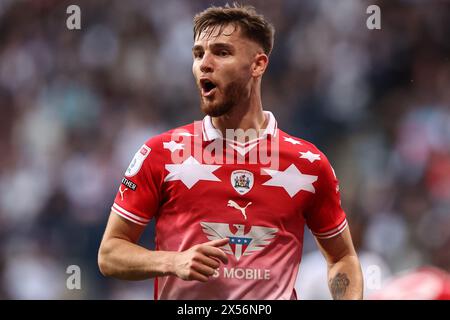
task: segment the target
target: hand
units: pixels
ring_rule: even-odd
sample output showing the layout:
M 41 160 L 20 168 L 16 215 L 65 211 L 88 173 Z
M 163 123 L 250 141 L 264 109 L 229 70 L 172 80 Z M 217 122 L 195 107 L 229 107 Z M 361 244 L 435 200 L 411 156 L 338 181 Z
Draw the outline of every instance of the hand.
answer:
M 228 262 L 227 256 L 219 247 L 226 245 L 229 241 L 228 237 L 211 241 L 196 245 L 183 252 L 176 253 L 173 258 L 173 264 L 174 274 L 181 279 L 190 281 L 195 280 L 203 282 L 207 282 L 214 272 L 220 265 L 219 260 L 225 264 Z

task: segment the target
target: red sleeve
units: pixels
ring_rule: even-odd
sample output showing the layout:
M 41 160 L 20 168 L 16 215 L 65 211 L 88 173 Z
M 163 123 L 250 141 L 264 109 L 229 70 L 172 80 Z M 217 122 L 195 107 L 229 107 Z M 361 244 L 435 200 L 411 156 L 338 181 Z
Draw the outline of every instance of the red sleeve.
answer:
M 151 147 L 150 140 L 138 150 L 131 161 L 123 177 L 114 201 L 112 208 L 113 211 L 122 217 L 140 225 L 147 225 L 158 210 L 160 201 L 161 180 L 161 176 L 158 163 L 162 162 L 157 150 Z
M 307 213 L 306 218 L 306 223 L 315 237 L 323 239 L 331 238 L 341 233 L 346 228 L 347 224 L 346 215 L 341 206 L 339 187 L 339 183 L 337 179 L 334 171 L 328 160 L 324 154 L 320 152 L 321 161 L 320 170 L 316 186 L 315 193 L 312 200 L 312 204 Z

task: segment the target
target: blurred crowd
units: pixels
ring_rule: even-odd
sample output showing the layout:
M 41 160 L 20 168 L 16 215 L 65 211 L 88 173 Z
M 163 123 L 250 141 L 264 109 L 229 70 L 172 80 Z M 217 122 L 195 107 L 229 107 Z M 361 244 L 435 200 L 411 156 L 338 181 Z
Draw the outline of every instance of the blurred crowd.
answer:
M 201 119 L 198 94 L 192 77 L 192 16 L 210 5 L 211 1 L 148 0 L 110 1 L 0 0 L 0 299 L 153 299 L 152 280 L 134 283 L 104 278 L 97 268 L 97 251 L 112 204 L 122 176 L 136 150 L 148 138 L 171 128 Z M 394 275 L 423 266 L 431 266 L 450 272 L 450 64 L 450 3 L 443 1 L 275 0 L 271 1 L 248 1 L 273 22 L 276 28 L 275 45 L 268 70 L 263 79 L 263 106 L 273 112 L 284 131 L 313 142 L 328 156 L 340 181 L 343 208 L 347 213 L 355 244 L 362 257 L 364 274 L 379 274 L 383 281 Z M 318 264 L 325 266 L 324 258 L 317 259 L 317 248 L 311 235 L 306 231 L 303 261 L 299 279 L 312 279 Z M 381 30 L 368 30 L 366 7 L 375 3 L 381 7 Z M 81 30 L 68 30 L 66 7 L 76 3 L 81 9 Z M 67 269 L 72 264 L 81 268 L 81 290 L 66 289 Z M 305 298 L 329 298 L 329 293 L 320 293 L 305 282 L 298 295 Z M 154 227 L 150 225 L 140 242 L 153 249 Z

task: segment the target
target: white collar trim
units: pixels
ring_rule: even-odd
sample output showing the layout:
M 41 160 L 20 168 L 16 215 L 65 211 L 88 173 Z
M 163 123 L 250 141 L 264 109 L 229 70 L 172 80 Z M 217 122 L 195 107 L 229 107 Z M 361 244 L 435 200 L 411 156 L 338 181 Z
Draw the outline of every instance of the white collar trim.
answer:
M 211 117 L 207 115 L 204 118 L 202 123 L 203 137 L 203 141 L 211 141 L 217 139 L 224 139 L 221 131 L 213 126 Z M 277 132 L 277 122 L 272 112 L 268 111 L 263 111 L 265 116 L 269 118 L 268 124 L 262 136 L 252 141 L 245 143 L 245 145 L 253 143 L 260 140 L 268 135 L 276 136 Z M 237 142 L 233 143 L 241 144 Z

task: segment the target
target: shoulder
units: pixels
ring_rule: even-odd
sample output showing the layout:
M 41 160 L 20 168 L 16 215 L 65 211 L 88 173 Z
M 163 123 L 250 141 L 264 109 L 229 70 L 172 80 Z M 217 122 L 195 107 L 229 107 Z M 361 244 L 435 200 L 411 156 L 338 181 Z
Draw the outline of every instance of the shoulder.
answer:
M 183 150 L 187 140 L 180 141 L 184 137 L 189 137 L 194 136 L 194 123 L 193 123 L 172 129 L 152 137 L 148 138 L 136 152 L 126 172 L 126 176 L 131 177 L 138 173 L 141 167 L 143 167 L 144 171 L 161 172 L 165 164 L 171 162 L 171 157 L 174 151 Z
M 333 180 L 336 179 L 336 175 L 332 166 L 326 154 L 313 143 L 299 137 L 294 136 L 279 130 L 280 149 L 290 154 L 296 161 L 294 162 L 302 168 L 306 168 L 310 172 L 319 176 L 323 176 Z
M 292 152 L 298 154 L 300 159 L 307 159 L 312 163 L 318 160 L 324 160 L 328 163 L 328 160 L 324 152 L 323 152 L 314 144 L 306 140 L 299 137 L 294 136 L 280 130 L 279 131 L 279 137 L 281 148 L 288 152 Z
M 166 145 L 172 141 L 177 141 L 184 137 L 192 137 L 198 134 L 196 129 L 195 123 L 191 123 L 186 125 L 171 129 L 160 134 L 155 136 L 151 137 L 145 141 L 144 145 L 151 149 L 154 152 L 161 152 L 169 146 Z

